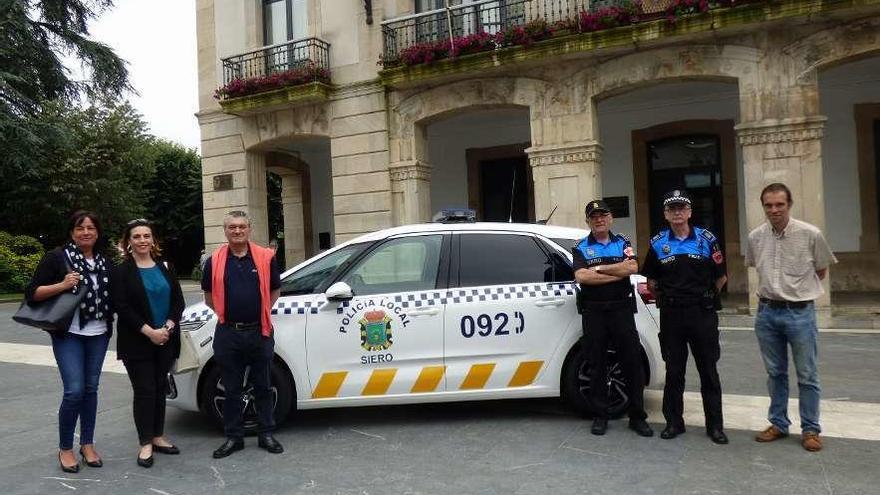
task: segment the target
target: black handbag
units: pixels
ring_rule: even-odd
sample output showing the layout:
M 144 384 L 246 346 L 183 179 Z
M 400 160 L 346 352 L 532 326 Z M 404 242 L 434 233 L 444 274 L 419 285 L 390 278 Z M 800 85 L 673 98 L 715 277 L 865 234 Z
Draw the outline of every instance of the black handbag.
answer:
M 46 300 L 30 304 L 25 299 L 13 317 L 14 321 L 26 325 L 42 329 L 54 335 L 60 335 L 65 334 L 71 323 L 72 318 L 77 308 L 85 296 L 86 291 L 81 283 L 76 286 L 77 292 L 67 291 Z

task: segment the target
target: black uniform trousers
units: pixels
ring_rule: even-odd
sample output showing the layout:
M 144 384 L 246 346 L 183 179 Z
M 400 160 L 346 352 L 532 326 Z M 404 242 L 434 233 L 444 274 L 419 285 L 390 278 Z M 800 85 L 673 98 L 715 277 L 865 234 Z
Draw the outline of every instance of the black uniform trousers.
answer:
M 686 305 L 660 308 L 660 331 L 659 338 L 662 356 L 666 364 L 666 380 L 663 399 L 663 412 L 667 423 L 684 429 L 683 410 L 683 397 L 688 356 L 688 345 L 693 354 L 701 383 L 701 391 L 707 431 L 714 428 L 723 429 L 721 384 L 716 365 L 720 355 L 717 311 L 697 305 Z
M 133 414 L 140 445 L 146 445 L 151 443 L 153 438 L 160 437 L 164 434 L 164 426 L 166 406 L 166 398 L 168 382 L 167 376 L 175 360 L 165 349 L 157 347 L 152 352 L 153 356 L 143 359 L 125 359 L 123 362 L 133 388 Z
M 608 418 L 608 403 L 609 389 L 607 363 L 607 351 L 609 343 L 613 343 L 626 381 L 626 393 L 630 398 L 628 414 L 631 419 L 646 419 L 647 415 L 644 409 L 643 389 L 645 385 L 645 378 L 640 351 L 641 347 L 636 330 L 631 300 L 619 304 L 601 305 L 587 305 L 582 316 L 582 320 L 585 340 L 589 349 L 588 353 L 590 365 L 590 399 L 596 418 Z
M 225 391 L 225 398 L 223 407 L 224 431 L 228 439 L 243 439 L 242 417 L 244 405 L 242 400 L 244 388 L 248 383 L 252 385 L 259 425 L 258 433 L 267 433 L 275 430 L 273 395 L 271 388 L 270 373 L 274 350 L 274 340 L 272 336 L 263 338 L 259 324 L 243 329 L 236 329 L 219 323 L 215 332 L 213 344 L 215 358 L 220 366 L 221 376 Z

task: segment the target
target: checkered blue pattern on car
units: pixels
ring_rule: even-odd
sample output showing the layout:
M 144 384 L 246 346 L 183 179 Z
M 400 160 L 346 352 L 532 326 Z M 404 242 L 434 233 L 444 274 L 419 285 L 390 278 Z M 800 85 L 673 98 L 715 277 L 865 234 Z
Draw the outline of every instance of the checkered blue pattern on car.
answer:
M 451 304 L 518 299 L 569 295 L 575 295 L 575 282 L 555 283 L 517 285 L 475 288 L 464 288 L 401 294 L 386 298 L 405 308 L 416 308 L 441 304 Z M 343 301 L 337 309 L 337 313 L 341 314 L 350 305 L 350 301 Z
M 187 314 L 185 314 L 181 320 L 181 323 L 189 323 L 194 322 L 207 321 L 214 317 L 214 313 L 211 309 L 205 308 L 205 309 Z
M 272 309 L 272 314 L 283 314 L 287 315 L 296 314 L 304 314 L 308 312 L 312 314 L 317 314 L 319 307 L 325 303 L 325 301 L 278 301 Z

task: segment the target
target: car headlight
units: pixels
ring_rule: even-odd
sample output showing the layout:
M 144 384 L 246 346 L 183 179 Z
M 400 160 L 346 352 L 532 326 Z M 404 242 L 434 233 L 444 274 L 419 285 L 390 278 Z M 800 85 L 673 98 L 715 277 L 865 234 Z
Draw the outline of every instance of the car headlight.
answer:
M 180 328 L 181 332 L 192 332 L 198 330 L 206 324 L 208 320 L 192 320 L 190 321 L 184 321 L 180 323 Z

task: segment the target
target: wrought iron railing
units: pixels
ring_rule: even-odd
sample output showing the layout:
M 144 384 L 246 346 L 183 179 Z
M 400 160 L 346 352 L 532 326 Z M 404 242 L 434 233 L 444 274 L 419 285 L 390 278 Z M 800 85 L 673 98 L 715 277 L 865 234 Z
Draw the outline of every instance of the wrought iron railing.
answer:
M 454 38 L 482 32 L 493 34 L 515 26 L 521 26 L 533 21 L 542 20 L 551 26 L 576 20 L 581 12 L 632 3 L 625 0 L 482 0 L 466 2 L 462 0 L 448 0 L 450 6 L 388 20 L 382 23 L 384 47 L 383 64 L 389 66 L 398 64 L 400 52 L 411 46 Z M 664 12 L 675 0 L 641 0 L 640 16 L 647 18 L 656 17 Z
M 318 38 L 307 38 L 264 47 L 250 52 L 222 59 L 224 80 L 224 85 L 238 79 L 248 79 L 308 67 L 329 71 L 329 50 L 330 44 Z M 315 75 L 322 72 L 315 70 Z

